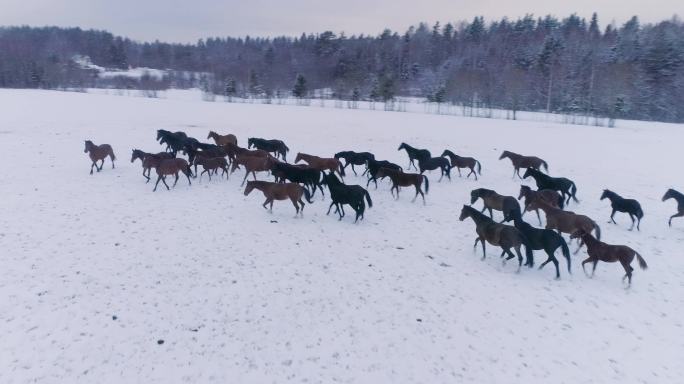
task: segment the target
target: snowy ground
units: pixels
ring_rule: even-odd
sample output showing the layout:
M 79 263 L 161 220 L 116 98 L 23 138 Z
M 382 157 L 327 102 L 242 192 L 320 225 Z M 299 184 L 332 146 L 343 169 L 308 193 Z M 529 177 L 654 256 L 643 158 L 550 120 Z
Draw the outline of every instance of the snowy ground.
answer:
M 667 217 L 675 211 L 675 203 L 659 201 L 668 187 L 684 188 L 679 169 L 683 126 L 633 122 L 614 129 L 404 113 L 151 99 L 72 93 L 0 90 L 0 161 L 3 165 L 0 198 L 0 383 L 205 383 L 337 382 L 354 383 L 681 383 L 683 364 L 684 263 L 680 247 L 684 238 L 684 219 L 667 228 Z M 234 132 L 242 143 L 250 136 L 284 139 L 292 150 L 327 155 L 343 149 L 368 150 L 405 166 L 406 156 L 396 150 L 401 140 L 440 153 L 445 147 L 481 159 L 484 173 L 480 181 L 460 179 L 439 183 L 433 172 L 426 206 L 411 202 L 408 189 L 398 201 L 391 200 L 388 183 L 370 191 L 375 204 L 361 224 L 325 215 L 328 199 L 306 206 L 304 218 L 296 219 L 290 202 L 275 205 L 273 215 L 263 211 L 261 195 L 244 196 L 237 177 L 188 185 L 183 179 L 174 190 L 153 193 L 140 174 L 140 163 L 130 164 L 131 148 L 156 151 L 155 129 L 183 130 L 204 140 L 208 131 Z M 636 270 L 631 290 L 622 289 L 620 266 L 600 264 L 595 279 L 585 277 L 579 266 L 585 251 L 573 258 L 573 274 L 555 282 L 552 268 L 516 272 L 513 262 L 503 267 L 493 247 L 484 262 L 472 251 L 473 222 L 458 222 L 458 214 L 471 189 L 481 186 L 516 196 L 521 182 L 512 179 L 510 162 L 496 160 L 503 148 L 547 158 L 551 173 L 575 179 L 582 204 L 570 207 L 599 221 L 606 242 L 629 244 L 645 257 L 650 269 Z M 610 203 L 598 200 L 603 187 L 640 200 L 646 213 L 641 233 L 628 232 L 628 217 L 618 215 L 619 226 L 607 224 Z M 112 144 L 118 157 L 117 167 L 91 176 L 83 139 Z M 347 182 L 365 183 L 364 178 L 349 176 Z

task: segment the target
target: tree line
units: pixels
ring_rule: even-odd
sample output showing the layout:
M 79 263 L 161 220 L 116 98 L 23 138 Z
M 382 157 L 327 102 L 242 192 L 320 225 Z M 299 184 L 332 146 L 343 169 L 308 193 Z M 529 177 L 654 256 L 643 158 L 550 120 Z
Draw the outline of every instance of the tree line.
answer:
M 347 100 L 393 101 L 397 96 L 419 97 L 435 103 L 450 103 L 471 107 L 564 113 L 615 118 L 684 122 L 684 24 L 676 18 L 642 26 L 636 16 L 620 26 L 610 24 L 601 29 L 595 13 L 589 21 L 574 14 L 562 19 L 550 16 L 536 18 L 530 15 L 514 20 L 505 19 L 488 22 L 481 16 L 467 22 L 428 25 L 424 22 L 401 33 L 387 29 L 377 36 L 336 34 L 330 31 L 293 37 L 255 38 L 207 38 L 190 45 L 159 42 L 138 42 L 101 31 L 51 27 L 0 27 L 0 87 L 39 88 L 90 87 L 119 87 L 151 89 L 199 87 L 208 92 L 230 98 L 325 97 Z M 164 79 L 99 78 L 96 70 L 84 68 L 73 59 L 78 55 L 88 56 L 94 64 L 109 68 L 149 67 L 168 71 Z

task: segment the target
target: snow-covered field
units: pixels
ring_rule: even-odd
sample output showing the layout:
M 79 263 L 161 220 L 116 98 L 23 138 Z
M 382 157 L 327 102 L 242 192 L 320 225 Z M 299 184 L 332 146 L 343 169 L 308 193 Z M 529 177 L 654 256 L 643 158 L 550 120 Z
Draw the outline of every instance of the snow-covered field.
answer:
M 0 383 L 281 383 L 285 382 L 330 383 L 681 383 L 684 346 L 684 219 L 667 228 L 667 217 L 675 212 L 675 203 L 659 201 L 667 187 L 684 188 L 680 168 L 684 126 L 632 122 L 606 128 L 390 112 L 221 103 L 38 91 L 0 90 L 0 254 Z M 145 184 L 139 163 L 130 164 L 131 148 L 156 151 L 155 129 L 182 130 L 204 141 L 209 130 L 235 133 L 243 145 L 249 136 L 283 139 L 291 147 L 290 160 L 299 151 L 322 155 L 348 149 L 367 151 L 405 166 L 408 158 L 396 148 L 403 141 L 440 153 L 445 148 L 481 159 L 484 168 L 480 182 L 457 178 L 439 183 L 433 171 L 426 205 L 410 202 L 412 193 L 405 188 L 399 201 L 391 199 L 388 182 L 370 190 L 375 204 L 360 224 L 325 215 L 329 201 L 315 200 L 297 220 L 290 202 L 275 203 L 273 215 L 261 208 L 262 195 L 242 195 L 240 176 L 188 185 L 182 178 L 171 192 Z M 471 189 L 486 186 L 517 197 L 520 181 L 511 179 L 511 162 L 497 160 L 503 148 L 548 159 L 551 173 L 575 179 L 581 203 L 570 208 L 593 217 L 602 227 L 606 242 L 626 244 L 641 252 L 650 266 L 646 272 L 636 268 L 632 288 L 626 291 L 620 283 L 623 272 L 618 264 L 599 264 L 595 279 L 586 278 L 579 265 L 586 252 L 573 257 L 573 273 L 556 282 L 552 266 L 515 273 L 515 262 L 502 266 L 497 249 L 491 247 L 484 263 L 473 251 L 474 225 L 457 219 Z M 603 187 L 640 200 L 646 213 L 641 232 L 627 232 L 629 218 L 618 213 L 618 226 L 607 224 L 610 203 L 598 200 Z M 84 140 L 111 144 L 118 157 L 116 170 L 106 163 L 103 172 L 90 176 Z M 365 178 L 351 175 L 346 182 L 365 184 Z

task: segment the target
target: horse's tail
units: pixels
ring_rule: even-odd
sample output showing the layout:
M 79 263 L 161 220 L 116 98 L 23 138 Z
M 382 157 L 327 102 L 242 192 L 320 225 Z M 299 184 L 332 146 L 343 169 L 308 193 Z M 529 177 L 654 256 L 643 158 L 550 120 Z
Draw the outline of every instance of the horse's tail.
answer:
M 564 209 L 565 201 L 565 200 L 562 195 L 558 195 L 557 198 L 558 199 L 557 203 L 560 209 Z
M 546 161 L 542 160 L 541 165 L 542 163 L 542 165 L 548 174 L 548 165 Z
M 645 261 L 639 253 L 635 251 L 635 252 L 640 268 L 646 270 L 648 267 L 647 263 Z
M 562 253 L 564 257 L 567 261 L 568 267 L 568 273 L 571 274 L 571 261 L 569 248 L 567 244 L 567 243 L 563 237 L 559 235 L 560 242 Z
M 601 230 L 599 226 L 594 222 L 593 221 L 594 228 L 596 231 L 596 236 L 597 240 L 600 240 L 601 238 Z
M 114 153 L 113 149 L 110 148 L 109 155 L 112 161 L 116 160 L 116 157 Z
M 477 168 L 477 171 L 480 176 L 481 174 L 481 163 L 477 160 L 475 160 Z
M 311 194 L 309 190 L 305 187 L 301 187 L 303 188 L 303 192 L 306 199 L 311 205 L 314 202 L 311 199 Z
M 429 180 L 427 176 L 426 175 L 422 175 L 423 179 L 424 177 L 425 187 L 425 193 L 428 193 L 429 191 Z
M 579 203 L 579 200 L 576 198 L 577 188 L 574 182 L 572 182 L 571 189 L 571 196 L 573 200 L 577 203 Z
M 371 198 L 369 193 L 366 189 L 365 192 L 365 196 L 368 203 L 369 208 L 371 208 L 373 206 Z

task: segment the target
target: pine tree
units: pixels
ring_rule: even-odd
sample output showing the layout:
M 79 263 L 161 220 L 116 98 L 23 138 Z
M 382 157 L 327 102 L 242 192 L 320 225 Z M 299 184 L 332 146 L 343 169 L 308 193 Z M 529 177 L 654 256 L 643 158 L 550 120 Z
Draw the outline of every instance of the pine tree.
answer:
M 295 84 L 292 91 L 293 96 L 300 99 L 306 97 L 307 93 L 307 89 L 306 80 L 303 75 L 299 74 L 298 74 L 296 78 Z

